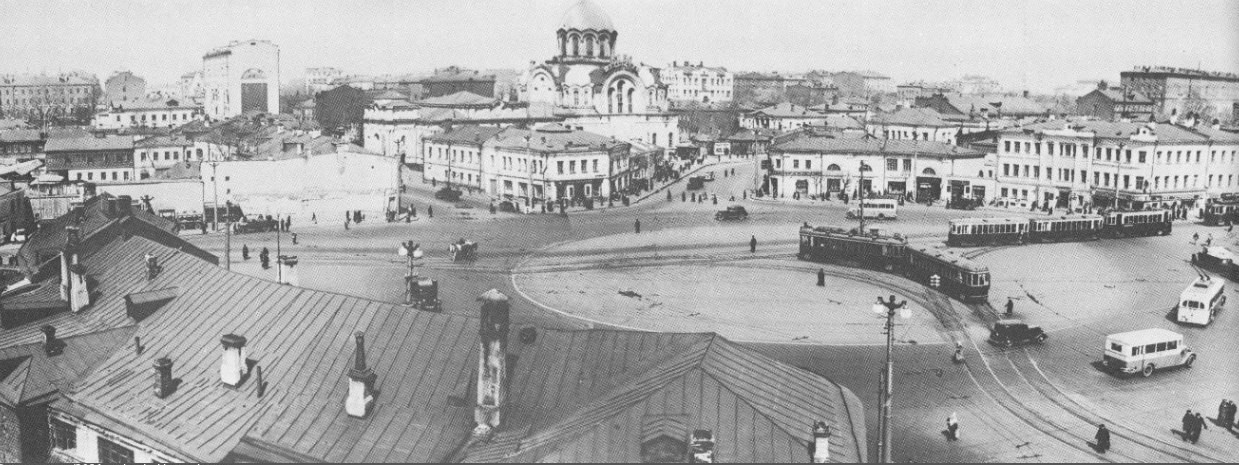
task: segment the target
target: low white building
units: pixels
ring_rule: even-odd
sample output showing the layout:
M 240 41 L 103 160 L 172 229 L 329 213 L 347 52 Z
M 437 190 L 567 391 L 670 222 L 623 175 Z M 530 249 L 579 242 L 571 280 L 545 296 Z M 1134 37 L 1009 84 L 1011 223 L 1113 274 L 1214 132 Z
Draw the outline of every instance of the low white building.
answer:
M 696 65 L 686 62 L 673 62 L 669 67 L 663 70 L 662 77 L 668 87 L 668 99 L 674 101 L 690 101 L 706 103 L 728 102 L 732 100 L 732 94 L 734 87 L 734 74 L 723 67 L 707 67 L 700 63 Z
M 876 115 L 866 123 L 866 130 L 869 134 L 882 138 L 897 140 L 929 141 L 955 144 L 957 136 L 962 132 L 962 123 L 958 121 L 949 121 L 936 111 L 928 108 L 902 108 L 890 113 L 880 113 Z
M 826 125 L 829 118 L 828 114 L 820 110 L 785 102 L 745 113 L 740 118 L 740 127 L 748 129 L 771 129 L 782 131 L 795 129 L 810 125 Z
M 174 128 L 196 120 L 202 119 L 203 114 L 201 105 L 185 105 L 174 99 L 163 101 L 151 101 L 129 102 L 114 104 L 110 109 L 96 114 L 93 123 L 94 128 L 98 130 L 114 130 L 130 128 Z
M 194 141 L 178 136 L 151 136 L 134 142 L 134 169 L 137 174 L 136 178 L 140 180 L 152 177 L 158 171 L 184 162 L 201 161 L 201 157 L 197 156 L 196 146 Z
M 1172 206 L 1203 207 L 1206 199 L 1219 197 L 1223 193 L 1239 191 L 1239 166 L 1235 154 L 1239 147 L 1239 135 L 1210 128 L 1191 129 L 1169 124 L 1073 120 L 1060 120 L 1039 123 L 1001 131 L 997 148 L 999 195 L 1075 208 L 1089 203 L 1098 207 L 1149 208 Z

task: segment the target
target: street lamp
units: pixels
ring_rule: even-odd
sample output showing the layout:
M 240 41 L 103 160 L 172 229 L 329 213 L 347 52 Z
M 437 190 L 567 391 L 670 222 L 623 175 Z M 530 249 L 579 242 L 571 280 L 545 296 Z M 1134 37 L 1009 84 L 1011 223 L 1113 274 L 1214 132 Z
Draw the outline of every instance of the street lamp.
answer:
M 415 260 L 423 258 L 423 253 L 419 244 L 409 239 L 409 241 L 402 243 L 398 250 L 398 255 L 407 257 L 406 285 L 405 302 L 406 305 L 412 305 L 414 298 L 414 287 L 418 274 Z
M 907 306 L 907 300 L 896 302 L 896 296 L 892 294 L 888 300 L 884 300 L 880 295 L 871 309 L 877 314 L 886 313 L 886 362 L 884 374 L 882 378 L 882 389 L 880 393 L 880 433 L 878 445 L 881 463 L 891 463 L 890 449 L 891 433 L 891 411 L 893 364 L 892 354 L 894 340 L 893 335 L 894 317 L 898 309 L 901 318 L 906 319 L 911 318 L 911 311 Z

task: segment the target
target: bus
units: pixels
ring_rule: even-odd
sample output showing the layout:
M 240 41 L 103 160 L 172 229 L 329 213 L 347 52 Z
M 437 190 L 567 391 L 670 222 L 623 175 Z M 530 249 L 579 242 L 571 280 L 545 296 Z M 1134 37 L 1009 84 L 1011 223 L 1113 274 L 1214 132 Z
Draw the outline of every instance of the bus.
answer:
M 1140 373 L 1145 377 L 1151 376 L 1156 369 L 1180 366 L 1189 367 L 1195 362 L 1196 354 L 1184 343 L 1182 335 L 1165 329 L 1153 328 L 1108 335 L 1105 342 L 1103 365 L 1111 371 L 1125 374 Z
M 1224 283 L 1220 280 L 1213 280 L 1206 277 L 1198 278 L 1182 292 L 1176 310 L 1176 322 L 1206 326 L 1210 324 L 1224 305 L 1226 300 Z
M 1172 232 L 1172 213 L 1168 210 L 1150 210 L 1146 211 L 1134 211 L 1130 212 L 1116 211 L 1103 213 L 1104 221 L 1104 232 L 1107 237 L 1117 237 L 1167 235 Z
M 1231 223 L 1239 222 L 1239 193 L 1227 193 L 1222 195 L 1217 199 L 1209 199 L 1204 210 L 1203 219 L 1205 225 L 1216 226 Z
M 997 244 L 1021 244 L 1027 240 L 1030 222 L 1023 218 L 964 218 L 950 220 L 947 243 L 950 246 L 955 246 Z
M 861 214 L 861 206 L 863 206 L 863 214 L 865 219 L 897 219 L 897 213 L 898 201 L 894 199 L 875 198 L 859 200 L 860 205 L 851 207 L 846 211 L 846 217 L 850 219 L 858 218 Z
M 1099 215 L 1068 215 L 1055 218 L 1034 218 L 1029 221 L 1029 240 L 1035 242 L 1052 242 L 1068 240 L 1094 240 L 1099 239 L 1103 228 L 1103 217 Z

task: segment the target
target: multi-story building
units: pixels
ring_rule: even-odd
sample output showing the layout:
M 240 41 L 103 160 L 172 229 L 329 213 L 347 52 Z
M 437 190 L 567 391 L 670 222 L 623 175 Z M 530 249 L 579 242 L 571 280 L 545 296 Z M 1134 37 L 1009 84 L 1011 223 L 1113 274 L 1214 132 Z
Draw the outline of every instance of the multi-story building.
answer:
M 936 111 L 928 108 L 903 108 L 890 113 L 880 113 L 866 123 L 866 130 L 869 134 L 886 139 L 941 142 L 948 144 L 955 144 L 957 137 L 962 130 L 960 120 L 949 121 Z
M 132 136 L 96 135 L 98 136 L 54 138 L 48 140 L 44 149 L 46 156 L 46 170 L 60 175 L 69 181 L 105 182 L 112 181 L 127 181 L 134 178 L 134 141 Z
M 32 129 L 0 129 L 0 158 L 16 161 L 20 160 L 37 158 L 42 155 L 47 138 L 46 133 Z
M 815 109 L 789 103 L 780 103 L 775 105 L 745 113 L 740 117 L 740 127 L 748 129 L 774 129 L 780 131 L 795 129 L 808 125 L 823 125 L 828 118 L 827 114 Z
M 1011 121 L 1024 118 L 1046 117 L 1050 111 L 1046 106 L 1031 99 L 1026 91 L 1018 95 L 1010 94 L 990 95 L 968 94 L 936 94 L 926 97 L 916 97 L 913 106 L 933 109 L 947 118 L 957 117 L 970 120 L 1004 120 Z
M 304 77 L 305 93 L 311 95 L 331 89 L 336 86 L 335 81 L 340 78 L 344 77 L 344 71 L 338 68 L 328 67 L 317 67 L 315 68 L 307 68 Z
M 731 101 L 734 88 L 733 74 L 724 67 L 707 67 L 702 63 L 694 65 L 686 61 L 682 63 L 672 62 L 671 66 L 663 70 L 662 77 L 668 84 L 668 99 L 674 101 L 691 101 L 705 103 Z
M 110 109 L 96 114 L 92 125 L 98 130 L 115 130 L 129 128 L 170 128 L 177 127 L 202 118 L 203 114 L 201 106 L 193 105 L 184 105 L 174 99 L 163 101 L 153 101 L 143 100 L 111 105 Z
M 747 72 L 734 75 L 733 80 L 734 84 L 733 99 L 743 101 L 762 101 L 772 96 L 779 96 L 786 92 L 788 87 L 799 84 L 810 84 L 804 76 L 771 73 Z
M 1212 124 L 1211 118 L 1216 118 L 1222 121 L 1232 121 L 1239 112 L 1239 74 L 1160 66 L 1144 66 L 1120 73 L 1121 87 L 1143 94 L 1152 100 L 1158 117 L 1165 118 L 1186 117 L 1189 113 L 1205 119 L 1205 124 Z
M 769 149 L 769 164 L 766 172 L 768 191 L 773 196 L 780 197 L 833 195 L 842 192 L 854 197 L 860 191 L 893 195 L 913 194 L 917 201 L 936 200 L 950 195 L 955 190 L 970 198 L 985 198 L 993 190 L 992 171 L 983 152 L 940 142 L 896 139 L 886 140 L 870 136 L 843 137 L 806 130 L 787 140 L 772 145 Z
M 224 119 L 249 111 L 277 113 L 280 108 L 279 48 L 270 41 L 261 40 L 233 41 L 226 46 L 212 50 L 203 56 L 203 75 L 204 107 L 206 115 L 213 119 Z
M 446 96 L 460 92 L 468 92 L 486 97 L 495 97 L 496 76 L 492 74 L 483 74 L 478 71 L 462 69 L 454 66 L 436 70 L 433 75 L 422 79 L 417 82 L 424 88 L 424 98 L 429 98 Z
M 1033 124 L 1000 132 L 997 150 L 999 196 L 1027 199 L 1064 208 L 1078 208 L 1086 205 L 1140 209 L 1170 206 L 1200 207 L 1209 198 L 1216 197 L 1222 193 L 1239 191 L 1236 151 L 1239 147 L 1239 135 L 1212 129 L 1192 130 L 1181 126 L 1152 123 L 1060 120 Z
M 1103 81 L 1092 91 L 1076 99 L 1076 114 L 1106 120 L 1149 121 L 1153 119 L 1155 108 L 1154 102 L 1146 96 L 1133 90 L 1122 88 L 1109 88 Z
M 136 179 L 147 179 L 153 177 L 159 171 L 184 162 L 201 161 L 195 155 L 195 145 L 193 141 L 181 136 L 150 136 L 134 142 L 133 170 L 137 173 Z
M 552 105 L 556 114 L 564 117 L 567 125 L 623 140 L 638 140 L 673 149 L 678 143 L 678 117 L 669 111 L 667 83 L 661 79 L 660 70 L 618 54 L 616 47 L 618 33 L 609 16 L 590 0 L 579 0 L 565 13 L 556 32 L 556 47 L 558 55 L 529 69 L 522 79 L 521 99 L 526 102 Z
M 146 100 L 146 91 L 147 85 L 146 80 L 128 71 L 116 72 L 105 81 L 103 92 L 104 92 L 103 103 L 108 106 L 129 104 Z
M 98 78 L 82 73 L 69 73 L 55 76 L 39 75 L 0 75 L 0 116 L 8 118 L 18 118 L 38 120 L 40 124 L 59 119 L 78 118 L 92 114 L 99 90 Z
M 632 182 L 630 151 L 631 144 L 601 135 L 573 129 L 559 124 L 549 124 L 533 130 L 513 128 L 495 128 L 467 126 L 442 134 L 427 137 L 423 145 L 427 176 L 457 186 L 465 186 L 485 192 L 494 198 L 518 201 L 526 208 L 540 208 L 549 201 L 583 202 L 587 199 L 605 198 L 628 189 Z
M 177 83 L 180 98 L 187 101 L 191 101 L 201 103 L 204 97 L 203 74 L 200 70 L 183 74 L 179 79 Z

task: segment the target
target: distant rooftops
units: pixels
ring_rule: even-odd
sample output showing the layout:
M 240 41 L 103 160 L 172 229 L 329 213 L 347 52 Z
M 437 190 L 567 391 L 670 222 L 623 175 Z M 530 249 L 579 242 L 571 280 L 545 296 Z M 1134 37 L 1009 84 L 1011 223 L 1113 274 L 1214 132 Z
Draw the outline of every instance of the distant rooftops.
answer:
M 103 137 L 95 136 L 52 138 L 47 141 L 44 150 L 46 152 L 87 151 L 122 150 L 131 150 L 134 146 L 133 136 L 118 136 L 108 135 Z
M 1197 69 L 1162 66 L 1136 66 L 1130 71 L 1125 71 L 1120 74 L 1135 74 L 1139 73 L 1158 74 L 1167 74 L 1191 77 L 1231 80 L 1239 80 L 1239 74 L 1228 72 L 1209 71 Z

